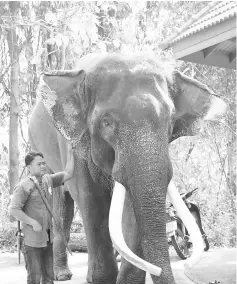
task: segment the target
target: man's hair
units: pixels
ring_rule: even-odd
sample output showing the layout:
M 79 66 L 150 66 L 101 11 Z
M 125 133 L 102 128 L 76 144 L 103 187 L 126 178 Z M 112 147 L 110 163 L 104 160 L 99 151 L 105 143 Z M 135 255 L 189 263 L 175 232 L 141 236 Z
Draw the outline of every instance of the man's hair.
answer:
M 39 152 L 29 152 L 25 157 L 25 164 L 26 166 L 30 165 L 33 160 L 34 160 L 36 156 L 40 156 L 40 157 L 44 158 L 43 154 Z

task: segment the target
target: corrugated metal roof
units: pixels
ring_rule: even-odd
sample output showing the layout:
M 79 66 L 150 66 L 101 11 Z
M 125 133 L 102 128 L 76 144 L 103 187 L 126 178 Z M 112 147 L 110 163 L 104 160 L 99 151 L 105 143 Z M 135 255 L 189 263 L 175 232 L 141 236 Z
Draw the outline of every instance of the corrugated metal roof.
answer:
M 226 2 L 220 2 L 215 6 L 205 15 L 199 19 L 194 23 L 185 31 L 183 32 L 170 42 L 170 44 L 172 44 L 181 40 L 200 31 L 217 24 L 228 19 L 236 16 L 237 2 L 233 1 L 230 1 Z

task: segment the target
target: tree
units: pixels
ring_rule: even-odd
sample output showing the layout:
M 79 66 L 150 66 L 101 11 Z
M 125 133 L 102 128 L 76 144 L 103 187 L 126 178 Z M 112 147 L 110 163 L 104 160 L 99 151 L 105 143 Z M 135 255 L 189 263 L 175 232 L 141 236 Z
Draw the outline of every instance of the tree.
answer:
M 18 176 L 19 164 L 19 153 L 18 140 L 19 106 L 19 97 L 20 93 L 19 84 L 19 59 L 20 49 L 18 44 L 18 40 L 16 32 L 17 23 L 16 22 L 19 14 L 20 2 L 14 1 L 9 2 L 9 26 L 7 30 L 7 39 L 9 51 L 10 60 L 11 68 L 11 83 L 10 106 L 10 112 L 9 135 L 9 176 L 10 190 L 10 194 L 12 194 L 14 187 L 18 182 L 19 174 Z

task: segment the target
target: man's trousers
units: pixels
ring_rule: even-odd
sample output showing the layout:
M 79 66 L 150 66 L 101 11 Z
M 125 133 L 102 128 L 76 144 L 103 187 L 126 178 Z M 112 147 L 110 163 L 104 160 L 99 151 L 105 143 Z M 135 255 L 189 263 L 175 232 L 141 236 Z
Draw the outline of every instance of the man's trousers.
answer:
M 47 242 L 47 247 L 43 247 L 39 248 L 35 247 L 32 247 L 25 245 L 25 257 L 27 273 L 27 284 L 53 284 L 54 277 L 53 264 L 53 244 L 49 242 Z

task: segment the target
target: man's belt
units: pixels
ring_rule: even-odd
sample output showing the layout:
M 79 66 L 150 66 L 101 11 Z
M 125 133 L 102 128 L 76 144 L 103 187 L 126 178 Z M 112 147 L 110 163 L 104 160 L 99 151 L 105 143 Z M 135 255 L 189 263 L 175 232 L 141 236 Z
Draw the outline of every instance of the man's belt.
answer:
M 35 177 L 30 177 L 29 175 L 30 180 L 33 182 L 38 190 L 41 197 L 49 213 L 53 219 L 57 228 L 57 229 L 61 236 L 64 244 L 68 250 L 71 255 L 72 255 L 71 249 L 69 247 L 65 236 L 62 227 L 61 229 L 61 224 L 60 220 L 56 214 L 52 211 L 50 206 L 46 198 Z

